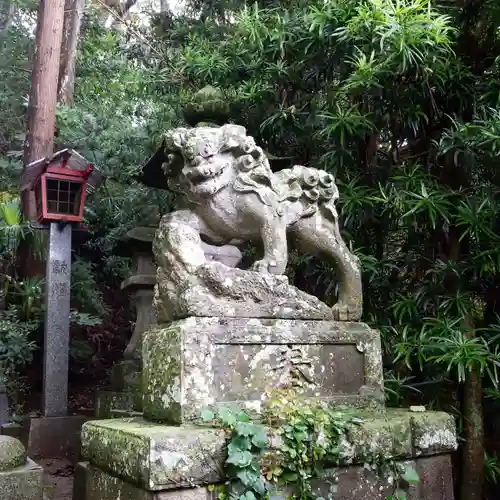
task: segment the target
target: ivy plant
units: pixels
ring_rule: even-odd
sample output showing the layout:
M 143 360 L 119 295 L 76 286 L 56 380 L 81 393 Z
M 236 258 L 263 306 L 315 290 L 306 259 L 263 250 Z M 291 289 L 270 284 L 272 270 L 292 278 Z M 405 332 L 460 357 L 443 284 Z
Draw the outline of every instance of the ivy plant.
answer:
M 327 499 L 334 499 L 338 489 L 337 480 L 326 479 L 325 470 L 351 461 L 353 457 L 345 453 L 341 444 L 348 427 L 363 421 L 343 412 L 339 412 L 322 405 L 299 403 L 295 391 L 288 389 L 274 392 L 260 422 L 252 422 L 248 413 L 242 410 L 237 412 L 223 407 L 217 413 L 207 410 L 201 415 L 205 421 L 222 428 L 226 431 L 228 442 L 225 469 L 227 481 L 219 492 L 219 500 L 264 500 L 278 490 L 289 492 L 291 499 L 310 500 L 324 498 L 317 495 L 315 484 L 322 482 L 328 486 Z M 361 458 L 366 469 L 386 479 L 393 487 L 393 492 L 386 500 L 406 500 L 409 487 L 419 482 L 418 474 L 412 467 L 397 462 L 393 456 L 385 456 L 367 451 Z

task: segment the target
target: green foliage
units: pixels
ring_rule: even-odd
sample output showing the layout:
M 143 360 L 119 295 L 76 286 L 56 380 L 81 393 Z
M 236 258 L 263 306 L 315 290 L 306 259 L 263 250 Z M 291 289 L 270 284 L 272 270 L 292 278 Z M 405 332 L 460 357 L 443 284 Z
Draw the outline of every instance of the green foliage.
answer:
M 493 455 L 489 455 L 489 454 L 485 452 L 485 479 L 489 482 L 493 484 L 497 484 L 500 477 L 500 463 L 497 456 Z
M 31 55 L 33 43 L 33 37 L 25 27 L 36 20 L 36 12 L 28 5 L 21 5 L 17 6 L 14 19 L 7 32 L 0 33 L 0 80 L 2 84 L 0 92 L 0 121 L 2 125 L 0 132 L 0 151 L 1 155 L 0 168 L 0 178 L 3 187 L 7 186 L 11 187 L 15 186 L 19 176 L 21 166 L 18 161 L 22 152 L 24 136 L 26 105 L 26 99 L 31 83 Z
M 214 421 L 226 430 L 229 439 L 228 454 L 225 465 L 229 477 L 236 479 L 231 485 L 231 491 L 228 498 L 235 498 L 248 500 L 260 498 L 264 498 L 268 490 L 266 482 L 261 470 L 260 460 L 263 452 L 269 444 L 267 430 L 264 426 L 250 422 L 247 414 L 243 411 L 235 413 L 228 409 L 222 408 L 217 415 L 210 411 L 203 412 L 203 419 L 209 422 Z
M 71 271 L 71 298 L 78 307 L 81 312 L 91 313 L 103 316 L 108 312 L 96 279 L 93 264 L 78 257 L 72 264 Z M 83 317 L 80 313 L 79 318 Z
M 421 391 L 412 385 L 413 377 L 409 376 L 403 376 L 399 373 L 392 370 L 387 370 L 384 374 L 384 387 L 386 403 L 389 407 L 400 407 L 402 406 L 406 396 L 410 393 L 419 395 Z
M 301 403 L 297 393 L 289 389 L 273 392 L 263 416 L 264 423 L 251 422 L 246 411 L 235 412 L 222 407 L 217 414 L 209 410 L 202 411 L 202 419 L 226 430 L 228 442 L 225 472 L 228 482 L 219 494 L 220 500 L 233 499 L 267 499 L 279 488 L 289 488 L 294 498 L 305 500 L 318 498 L 313 489 L 314 480 L 322 478 L 326 469 L 342 465 L 344 457 L 340 451 L 340 441 L 344 436 L 348 426 L 357 423 L 357 419 L 324 407 Z M 419 482 L 419 476 L 413 468 L 398 464 L 393 458 L 368 453 L 364 458 L 366 468 L 378 474 L 394 486 L 394 492 L 388 499 L 405 500 L 408 487 Z M 334 481 L 329 483 L 327 498 L 334 499 L 339 486 Z
M 171 198 L 168 193 L 148 189 L 133 180 L 142 165 L 159 144 L 161 135 L 175 119 L 176 104 L 170 96 L 158 96 L 155 87 L 162 78 L 163 71 L 154 58 L 134 51 L 138 46 L 127 42 L 120 34 L 105 29 L 96 18 L 89 13 L 85 18 L 79 47 L 75 85 L 75 103 L 71 108 L 60 106 L 57 111 L 58 136 L 57 141 L 60 147 L 70 145 L 81 153 L 107 176 L 106 184 L 87 201 L 85 217 L 90 229 L 90 237 L 84 246 L 98 259 L 104 261 L 104 269 L 99 269 L 101 280 L 116 286 L 129 272 L 126 263 L 114 254 L 116 245 L 128 230 L 137 225 L 155 224 L 171 205 Z
M 0 317 L 0 367 L 5 381 L 14 379 L 18 372 L 18 370 L 31 361 L 36 344 L 30 337 L 30 334 L 38 327 L 38 323 L 33 321 L 19 322 L 18 311 L 14 308 L 11 309 L 4 311 Z
M 37 321 L 41 322 L 43 318 L 43 304 L 45 285 L 45 280 L 40 277 L 29 277 L 19 281 L 13 282 L 12 290 L 12 302 L 16 304 L 18 311 L 18 316 L 21 321 Z
M 5 201 L 0 201 L 0 257 L 8 266 L 14 264 L 20 244 L 24 242 L 30 247 L 32 252 L 35 257 L 40 257 L 44 255 L 44 247 L 43 238 L 41 232 L 33 229 L 29 225 L 23 218 L 21 211 L 20 199 L 17 197 L 12 197 L 8 191 L 4 193 Z

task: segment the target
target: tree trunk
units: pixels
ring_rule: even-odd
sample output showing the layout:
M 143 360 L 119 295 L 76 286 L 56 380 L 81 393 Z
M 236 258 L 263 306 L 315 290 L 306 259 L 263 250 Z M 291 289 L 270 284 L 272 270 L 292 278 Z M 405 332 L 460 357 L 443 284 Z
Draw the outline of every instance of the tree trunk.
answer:
M 462 446 L 462 459 L 461 468 L 460 495 L 460 500 L 482 500 L 483 487 L 484 483 L 484 430 L 483 426 L 482 381 L 481 375 L 478 369 L 474 368 L 467 376 L 463 389 L 462 409 L 463 417 L 464 437 L 465 441 Z M 472 339 L 475 335 L 474 325 L 471 316 L 465 318 L 465 327 L 466 335 Z
M 65 0 L 65 8 L 62 43 L 61 48 L 58 84 L 58 102 L 65 105 L 70 106 L 73 104 L 73 96 L 75 72 L 77 49 L 81 25 L 81 22 L 86 0 Z
M 28 122 L 24 154 L 24 161 L 25 165 L 52 154 L 56 120 L 57 91 L 64 13 L 64 0 L 45 0 L 40 2 L 39 7 L 35 46 L 33 59 L 32 82 L 28 113 Z M 36 214 L 33 192 L 25 192 L 23 196 L 23 211 L 26 218 L 33 219 Z
M 24 152 L 24 166 L 34 161 L 51 155 L 53 151 L 53 141 L 55 132 L 56 118 L 57 88 L 64 13 L 64 0 L 41 0 L 39 5 L 32 73 L 32 82 L 29 103 L 27 128 Z M 23 243 L 18 250 L 22 276 L 32 276 L 43 275 L 45 271 L 45 263 L 35 258 L 30 248 Z M 21 197 L 23 217 L 28 220 L 36 219 L 36 203 L 33 191 L 22 191 Z
M 464 441 L 461 447 L 461 455 L 459 489 L 459 500 L 482 500 L 484 480 L 484 442 L 482 378 L 478 367 L 474 366 L 470 372 L 466 372 L 466 378 L 462 387 L 461 410 L 463 418 L 463 435 Z M 469 239 L 465 238 L 460 242 L 460 231 L 454 226 L 450 226 L 448 234 L 449 247 L 447 252 L 448 258 L 456 262 L 460 261 L 461 255 L 467 255 L 469 251 Z M 474 320 L 471 314 L 466 314 L 463 321 L 464 335 L 472 340 L 476 335 Z M 455 275 L 446 285 L 449 290 L 455 289 L 458 283 Z M 465 186 L 465 181 L 460 184 Z

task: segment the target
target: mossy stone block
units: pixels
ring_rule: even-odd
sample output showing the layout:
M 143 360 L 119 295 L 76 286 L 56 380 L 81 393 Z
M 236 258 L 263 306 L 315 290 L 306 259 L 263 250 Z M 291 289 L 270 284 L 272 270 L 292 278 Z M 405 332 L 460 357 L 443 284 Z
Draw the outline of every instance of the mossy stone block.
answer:
M 245 409 L 252 418 L 258 419 L 267 403 L 268 391 L 293 382 L 296 375 L 305 381 L 301 389 L 300 398 L 314 404 L 320 403 L 336 409 L 346 408 L 371 409 L 380 413 L 384 411 L 382 388 L 383 384 L 380 339 L 379 333 L 363 323 L 290 319 L 210 317 L 190 317 L 151 328 L 143 334 L 143 412 L 146 419 L 175 426 L 186 423 L 200 423 L 201 412 L 207 408 L 216 411 L 222 407 Z
M 143 385 L 144 389 L 143 404 L 143 409 L 145 417 L 151 420 L 174 425 L 182 424 L 183 414 L 181 403 L 183 387 L 182 368 L 183 364 L 182 341 L 182 324 L 178 322 L 165 327 L 150 328 L 144 335 L 143 340 Z
M 13 437 L 5 435 L 0 435 L 0 472 L 8 471 L 24 465 L 27 459 L 26 451 L 21 441 Z
M 74 487 L 73 500 L 115 500 L 119 499 L 124 500 L 214 500 L 217 498 L 205 487 L 172 490 L 159 492 L 155 491 L 150 491 L 127 482 L 107 472 L 88 463 L 78 463 L 75 472 L 75 483 Z
M 340 448 L 341 464 L 345 465 L 364 462 L 367 458 L 381 456 L 399 458 L 412 458 L 454 452 L 457 448 L 456 430 L 453 417 L 443 412 L 426 411 L 421 413 L 416 413 L 403 409 L 388 409 L 384 416 L 362 412 L 358 412 L 356 416 L 349 412 L 345 412 L 345 418 L 353 418 L 353 423 L 348 424 L 345 434 L 340 442 Z
M 43 493 L 43 469 L 28 458 L 23 465 L 12 470 L 0 472 L 0 486 L 1 498 L 7 500 L 41 500 Z
M 171 427 L 153 423 L 139 418 L 87 422 L 82 429 L 82 456 L 92 464 L 108 471 L 126 481 L 151 491 L 215 482 L 219 480 L 224 458 L 225 438 L 223 431 L 209 428 L 185 427 Z
M 454 451 L 457 447 L 456 427 L 454 417 L 444 412 L 430 411 L 426 411 L 421 413 L 410 413 L 410 417 L 412 430 L 412 436 L 414 456 L 429 455 L 436 453 L 444 453 Z
M 78 463 L 75 472 L 75 486 L 73 500 L 217 500 L 219 496 L 216 485 L 190 488 L 180 488 L 153 492 L 133 485 L 107 472 L 88 463 Z M 333 497 L 337 500 L 385 500 L 394 493 L 395 486 L 393 479 L 368 470 L 362 464 L 336 469 L 326 469 L 321 478 L 313 481 L 313 494 L 323 498 L 328 498 L 331 485 L 336 484 L 337 490 Z M 439 455 L 407 461 L 400 461 L 400 465 L 408 465 L 415 468 L 421 479 L 419 483 L 411 487 L 407 493 L 407 500 L 453 500 L 453 479 L 450 455 Z M 295 493 L 291 487 L 278 489 L 270 493 L 269 500 L 287 500 Z
M 400 457 L 407 457 L 411 456 L 412 450 L 412 444 L 410 420 L 408 415 L 402 414 L 392 415 L 389 411 L 387 416 L 382 418 L 370 418 L 365 420 L 361 419 L 358 423 L 350 424 L 346 434 L 347 440 L 351 445 L 346 447 L 346 451 L 345 455 L 349 456 L 347 450 L 352 448 L 352 455 L 354 459 L 373 456 Z
M 185 426 L 173 427 L 147 421 L 141 418 L 129 418 L 88 422 L 82 428 L 82 455 L 93 465 L 108 471 L 113 475 L 149 491 L 169 490 L 178 487 L 224 481 L 222 469 L 225 456 L 225 436 L 223 431 L 206 427 Z M 407 459 L 418 456 L 428 456 L 440 453 L 447 453 L 456 449 L 456 436 L 452 417 L 440 412 L 428 412 L 416 414 L 403 410 L 389 410 L 385 416 L 360 413 L 356 423 L 350 424 L 339 442 L 340 465 L 361 464 L 371 457 L 375 460 L 381 456 Z

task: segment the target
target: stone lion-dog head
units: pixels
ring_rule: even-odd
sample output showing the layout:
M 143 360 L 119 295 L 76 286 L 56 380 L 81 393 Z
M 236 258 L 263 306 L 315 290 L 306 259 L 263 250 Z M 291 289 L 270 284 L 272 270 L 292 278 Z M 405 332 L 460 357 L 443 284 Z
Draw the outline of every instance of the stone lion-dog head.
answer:
M 163 168 L 169 179 L 169 185 L 171 189 L 196 199 L 211 197 L 226 187 L 230 185 L 237 191 L 253 191 L 259 194 L 264 186 L 276 192 L 278 188 L 274 185 L 273 175 L 267 158 L 262 148 L 258 147 L 252 137 L 248 136 L 244 127 L 233 125 L 227 125 L 220 127 L 197 127 L 192 129 L 178 128 L 168 132 L 165 137 L 165 150 L 169 152 L 168 159 Z

